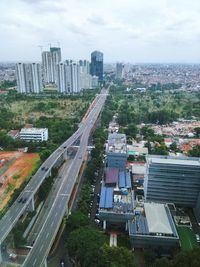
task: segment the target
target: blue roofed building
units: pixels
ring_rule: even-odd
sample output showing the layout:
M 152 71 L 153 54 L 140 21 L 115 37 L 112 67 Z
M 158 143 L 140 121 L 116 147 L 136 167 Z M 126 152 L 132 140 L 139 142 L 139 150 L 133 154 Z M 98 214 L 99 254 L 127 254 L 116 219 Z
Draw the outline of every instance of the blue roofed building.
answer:
M 131 176 L 129 171 L 120 171 L 116 168 L 107 168 L 105 174 L 105 179 L 102 184 L 99 207 L 99 219 L 104 222 L 104 228 L 106 228 L 106 223 L 118 223 L 122 225 L 127 228 L 128 224 L 128 220 L 133 219 L 134 215 L 134 193 L 132 189 Z

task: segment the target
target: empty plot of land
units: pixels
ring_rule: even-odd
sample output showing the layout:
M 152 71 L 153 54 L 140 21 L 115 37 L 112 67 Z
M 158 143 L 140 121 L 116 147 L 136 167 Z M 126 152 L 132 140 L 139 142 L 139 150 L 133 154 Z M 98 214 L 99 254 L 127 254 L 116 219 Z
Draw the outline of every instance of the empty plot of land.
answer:
M 4 208 L 12 195 L 15 189 L 19 188 L 25 180 L 29 178 L 34 170 L 38 167 L 40 161 L 39 154 L 35 153 L 29 153 L 31 154 L 20 152 L 0 152 L 0 209 Z
M 41 100 L 37 99 L 33 99 L 35 100 L 31 102 L 30 101 L 28 102 L 24 100 L 20 100 L 15 102 L 12 102 L 9 107 L 10 111 L 16 114 L 15 121 L 18 122 L 18 121 L 22 121 L 26 122 L 27 119 L 31 119 L 36 120 L 43 116 L 51 118 L 52 117 L 59 117 L 63 119 L 66 118 L 72 118 L 77 115 L 76 114 L 78 110 L 79 111 L 85 108 L 86 104 L 84 101 L 80 100 L 74 100 L 74 101 L 67 99 L 51 99 L 53 100 L 45 99 Z

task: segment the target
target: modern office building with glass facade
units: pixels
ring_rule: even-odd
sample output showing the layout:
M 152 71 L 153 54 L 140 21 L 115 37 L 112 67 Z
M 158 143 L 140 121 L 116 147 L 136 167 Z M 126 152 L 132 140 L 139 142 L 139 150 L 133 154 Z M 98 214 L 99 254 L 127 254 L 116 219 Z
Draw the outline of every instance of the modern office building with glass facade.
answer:
M 144 192 L 146 201 L 152 201 L 162 203 L 173 203 L 178 206 L 187 207 L 194 207 L 196 206 L 200 190 L 200 158 L 183 157 L 179 157 L 157 156 L 150 155 L 146 157 L 147 167 L 144 183 Z
M 91 58 L 91 75 L 93 76 L 97 76 L 99 79 L 99 81 L 103 81 L 103 53 L 99 51 L 94 51 L 93 53 L 92 51 Z

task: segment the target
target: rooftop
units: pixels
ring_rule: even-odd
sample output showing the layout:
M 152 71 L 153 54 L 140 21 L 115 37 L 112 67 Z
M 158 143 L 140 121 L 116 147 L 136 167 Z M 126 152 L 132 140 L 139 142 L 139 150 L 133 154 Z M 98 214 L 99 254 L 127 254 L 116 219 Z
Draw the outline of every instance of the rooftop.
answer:
M 173 234 L 173 232 L 171 226 L 169 222 L 169 219 L 167 215 L 165 206 L 164 204 L 154 203 L 144 203 L 144 206 L 146 217 L 149 230 L 149 233 L 156 233 L 169 234 Z
M 136 215 L 134 220 L 133 221 L 129 221 L 129 234 L 134 235 L 148 235 L 158 237 L 173 237 L 178 238 L 178 236 L 175 225 L 172 218 L 170 211 L 167 205 L 158 203 L 144 203 L 144 208 L 142 210 L 146 212 L 140 212 L 140 214 Z
M 146 158 L 147 162 L 162 164 L 168 164 L 181 165 L 200 166 L 200 160 L 199 158 L 187 157 L 172 157 L 162 156 L 147 156 Z
M 106 175 L 105 179 L 106 177 L 105 182 L 106 184 L 113 183 L 117 183 L 118 181 L 119 169 L 117 168 L 112 168 L 108 167 L 107 169 L 106 167 Z
M 126 136 L 125 134 L 111 133 L 108 136 L 108 141 L 107 152 L 118 153 L 127 153 Z
M 22 128 L 20 132 L 20 134 L 27 133 L 34 133 L 32 132 L 36 133 L 40 133 L 49 129 L 45 128 Z

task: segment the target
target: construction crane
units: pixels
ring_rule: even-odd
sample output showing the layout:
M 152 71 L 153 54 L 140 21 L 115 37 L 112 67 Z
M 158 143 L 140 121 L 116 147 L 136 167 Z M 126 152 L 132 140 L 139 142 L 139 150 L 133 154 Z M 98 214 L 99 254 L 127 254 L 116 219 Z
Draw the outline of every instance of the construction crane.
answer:
M 39 49 L 40 48 L 42 54 L 43 46 L 42 45 L 38 45 Z

